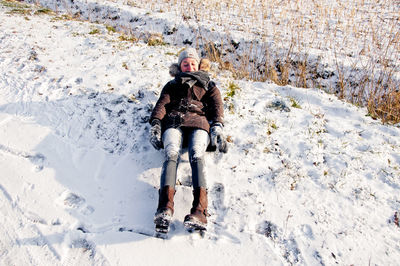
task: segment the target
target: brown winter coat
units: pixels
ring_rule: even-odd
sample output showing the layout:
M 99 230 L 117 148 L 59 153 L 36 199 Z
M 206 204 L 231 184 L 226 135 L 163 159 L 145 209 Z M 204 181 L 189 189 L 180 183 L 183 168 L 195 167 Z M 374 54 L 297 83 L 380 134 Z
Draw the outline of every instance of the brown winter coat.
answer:
M 150 124 L 155 119 L 159 119 L 162 123 L 162 130 L 164 131 L 169 128 L 179 128 L 177 127 L 205 129 L 209 133 L 210 124 L 218 122 L 223 124 L 223 104 L 220 92 L 215 83 L 211 81 L 207 73 L 203 71 L 178 73 L 173 80 L 169 81 L 164 87 L 158 100 L 152 112 L 150 119 Z

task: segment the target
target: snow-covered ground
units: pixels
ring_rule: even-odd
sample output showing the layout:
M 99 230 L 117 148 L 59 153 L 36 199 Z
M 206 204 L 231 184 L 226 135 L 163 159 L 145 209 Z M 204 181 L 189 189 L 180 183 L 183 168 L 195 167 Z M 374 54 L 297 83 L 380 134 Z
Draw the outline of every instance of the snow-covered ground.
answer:
M 366 110 L 349 104 L 316 89 L 304 89 L 231 79 L 229 74 L 213 70 L 211 74 L 225 96 L 231 81 L 239 87 L 233 97 L 226 97 L 226 133 L 230 141 L 228 154 L 208 153 L 207 157 L 210 212 L 208 232 L 204 238 L 186 233 L 181 223 L 191 207 L 190 167 L 185 154 L 179 168 L 174 218 L 169 239 L 163 240 L 147 236 L 153 229 L 153 216 L 157 203 L 157 194 L 163 154 L 153 149 L 148 141 L 148 117 L 162 87 L 169 79 L 168 66 L 175 62 L 181 46 L 149 46 L 143 42 L 133 43 L 119 40 L 120 34 L 109 31 L 104 25 L 64 19 L 54 15 L 25 15 L 9 14 L 12 8 L 0 3 L 0 15 L 0 265 L 287 265 L 396 265 L 400 256 L 400 231 L 398 219 L 400 211 L 400 130 L 399 126 L 387 126 L 366 116 Z

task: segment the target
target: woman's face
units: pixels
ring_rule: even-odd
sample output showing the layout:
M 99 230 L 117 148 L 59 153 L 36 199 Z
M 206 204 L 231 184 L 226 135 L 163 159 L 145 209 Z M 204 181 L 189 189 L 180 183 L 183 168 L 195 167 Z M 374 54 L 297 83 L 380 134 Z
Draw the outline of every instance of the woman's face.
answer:
M 198 71 L 198 63 L 195 59 L 191 58 L 185 58 L 181 63 L 180 67 L 182 72 L 189 72 Z

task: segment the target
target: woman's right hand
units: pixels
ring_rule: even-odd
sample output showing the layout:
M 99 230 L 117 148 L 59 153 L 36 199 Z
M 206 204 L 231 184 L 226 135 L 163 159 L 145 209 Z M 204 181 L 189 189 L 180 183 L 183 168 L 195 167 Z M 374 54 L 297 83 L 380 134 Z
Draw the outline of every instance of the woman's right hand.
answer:
M 150 142 L 152 145 L 156 150 L 159 150 L 164 147 L 163 146 L 161 136 L 161 121 L 157 119 L 154 119 L 151 124 L 150 135 Z

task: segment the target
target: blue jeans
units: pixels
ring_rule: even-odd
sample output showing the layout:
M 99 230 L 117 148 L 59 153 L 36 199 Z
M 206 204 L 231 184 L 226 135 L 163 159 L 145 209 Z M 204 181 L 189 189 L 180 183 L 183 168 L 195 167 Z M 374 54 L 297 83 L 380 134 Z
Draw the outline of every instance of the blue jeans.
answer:
M 160 184 L 160 188 L 167 186 L 175 187 L 177 175 L 177 169 L 182 148 L 183 138 L 187 137 L 188 143 L 188 147 L 189 159 L 192 171 L 192 184 L 194 188 L 198 187 L 202 187 L 206 188 L 206 184 L 204 164 L 204 156 L 210 140 L 207 131 L 200 129 L 187 129 L 183 130 L 179 128 L 169 128 L 164 132 L 162 137 L 165 151 L 165 161 L 162 170 Z M 185 133 L 188 136 L 184 136 Z

